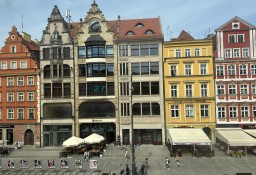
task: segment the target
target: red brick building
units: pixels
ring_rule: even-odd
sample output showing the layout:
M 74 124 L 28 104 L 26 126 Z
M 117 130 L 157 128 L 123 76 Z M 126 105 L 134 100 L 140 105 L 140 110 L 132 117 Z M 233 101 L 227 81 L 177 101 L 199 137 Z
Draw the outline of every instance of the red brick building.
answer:
M 216 30 L 216 41 L 215 64 L 215 75 L 216 103 L 217 127 L 229 127 L 254 128 L 256 123 L 256 40 L 255 42 L 256 34 L 256 30 L 255 26 L 236 16 L 224 24 Z
M 16 27 L 13 26 L 0 53 L 0 140 L 8 140 L 7 144 L 11 145 L 18 141 L 22 142 L 26 145 L 40 144 L 40 126 L 38 114 L 39 114 L 38 107 L 38 96 L 39 86 L 38 82 L 39 74 L 39 47 L 36 42 L 32 41 L 30 35 L 23 32 L 22 35 L 18 32 Z

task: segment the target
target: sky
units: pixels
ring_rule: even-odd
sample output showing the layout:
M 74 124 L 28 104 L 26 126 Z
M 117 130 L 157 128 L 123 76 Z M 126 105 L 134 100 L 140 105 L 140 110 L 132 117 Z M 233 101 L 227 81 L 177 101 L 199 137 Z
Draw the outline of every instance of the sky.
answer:
M 234 17 L 237 16 L 254 25 L 256 25 L 256 0 L 213 0 L 209 1 L 205 0 L 95 0 L 107 20 L 117 20 L 118 15 L 121 15 L 121 19 L 130 19 L 151 18 L 160 17 L 165 40 L 169 40 L 178 36 L 182 30 L 189 32 L 195 39 L 199 39 L 203 38 L 210 33 L 216 33 L 213 31 Z M 12 26 L 15 25 L 20 33 L 23 31 L 31 35 L 32 39 L 36 39 L 41 40 L 43 30 L 44 30 L 47 25 L 47 20 L 51 13 L 54 5 L 57 5 L 62 15 L 65 19 L 66 11 L 67 9 L 71 10 L 71 21 L 78 22 L 80 18 L 84 19 L 94 0 L 0 0 L 0 48 L 2 47 L 11 30 Z

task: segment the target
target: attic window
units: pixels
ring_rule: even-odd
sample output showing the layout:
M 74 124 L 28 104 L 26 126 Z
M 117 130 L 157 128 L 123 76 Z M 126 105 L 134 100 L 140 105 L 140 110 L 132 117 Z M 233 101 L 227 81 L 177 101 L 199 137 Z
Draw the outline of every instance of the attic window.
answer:
M 144 27 L 145 26 L 141 23 L 137 23 L 135 27 L 140 28 Z
M 153 34 L 155 33 L 151 30 L 148 30 L 144 33 L 147 34 Z
M 233 22 L 232 25 L 232 29 L 240 29 L 240 23 L 238 22 Z
M 135 35 L 133 31 L 129 31 L 125 34 L 129 36 Z

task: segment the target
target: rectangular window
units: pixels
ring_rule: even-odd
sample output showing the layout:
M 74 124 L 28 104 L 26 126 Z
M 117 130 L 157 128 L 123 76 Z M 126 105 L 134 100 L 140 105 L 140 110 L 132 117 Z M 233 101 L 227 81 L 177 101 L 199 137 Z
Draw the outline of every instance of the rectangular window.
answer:
M 131 56 L 139 56 L 139 45 L 131 45 Z
M 14 102 L 14 93 L 7 93 L 7 101 L 10 102 Z
M 185 67 L 185 75 L 192 75 L 192 65 L 188 64 L 186 64 Z
M 113 45 L 107 45 L 106 48 L 106 53 L 107 57 L 111 57 L 115 54 L 114 53 Z
M 252 94 L 256 94 L 256 84 L 252 84 Z
M 52 86 L 52 95 L 54 98 L 58 98 L 62 97 L 62 83 L 53 83 Z
M 159 82 L 150 82 L 151 87 L 150 91 L 151 90 L 150 94 L 153 95 L 158 95 L 159 93 Z
M 251 67 L 251 73 L 252 75 L 256 75 L 256 64 L 252 64 Z
M 188 84 L 190 85 L 186 85 L 186 97 L 192 97 L 192 85 Z
M 227 69 L 228 67 L 228 75 L 236 75 L 236 65 L 228 65 Z
M 79 77 L 85 77 L 86 75 L 86 68 L 85 64 L 80 64 L 78 65 L 79 69 Z
M 27 101 L 34 101 L 34 92 L 28 92 L 27 95 Z
M 194 117 L 194 106 L 192 105 L 186 105 L 186 116 L 187 118 L 191 118 Z
M 225 49 L 225 58 L 231 58 L 231 49 Z
M 64 47 L 63 50 L 64 54 L 63 52 L 64 56 L 64 59 L 70 59 L 70 47 Z
M 122 76 L 127 76 L 129 72 L 128 63 L 120 63 L 119 66 L 119 75 Z
M 10 67 L 10 69 L 17 69 L 17 62 L 11 62 Z
M 131 63 L 131 71 L 133 75 L 140 75 L 140 64 L 138 63 Z
M 130 112 L 129 108 L 130 104 L 128 103 L 121 103 L 121 116 L 130 116 Z
M 207 97 L 208 94 L 207 93 L 208 89 L 207 91 L 207 84 L 201 84 L 201 96 L 203 97 Z
M 177 66 L 175 65 L 170 65 L 170 76 L 176 76 L 177 74 Z
M 1 69 L 7 69 L 8 67 L 7 66 L 7 62 L 1 62 Z
M 159 74 L 159 63 L 157 62 L 150 62 L 150 72 L 151 76 L 153 74 Z
M 171 97 L 177 97 L 177 85 L 171 85 Z
M 120 57 L 124 56 L 128 56 L 128 45 L 126 44 L 122 44 L 120 45 L 119 46 L 119 56 L 122 56 Z
M 14 109 L 12 108 L 8 108 L 7 111 L 7 119 L 14 119 Z
M 228 35 L 228 42 L 231 43 L 235 43 L 236 41 L 236 36 L 232 34 L 233 35 Z
M 247 95 L 248 93 L 248 85 L 246 84 L 241 84 L 240 87 L 240 91 L 241 95 Z
M 18 92 L 17 95 L 18 101 L 20 102 L 24 101 L 24 93 L 22 92 Z
M 226 116 L 225 111 L 225 107 L 218 107 L 218 118 L 225 118 Z
M 44 84 L 44 98 L 51 98 L 51 84 L 50 84 L 46 83 L 48 84 Z
M 229 107 L 229 116 L 230 118 L 234 118 L 237 117 L 237 107 Z
M 27 62 L 25 61 L 21 61 L 20 64 L 20 68 L 22 69 L 26 69 L 27 67 Z
M 107 95 L 114 95 L 115 94 L 114 89 L 114 82 L 107 82 Z
M 16 46 L 11 46 L 11 53 L 16 53 Z
M 147 44 L 143 45 L 140 45 L 140 56 L 148 56 L 149 54 L 149 45 Z
M 141 75 L 149 75 L 149 62 L 142 62 L 141 65 Z
M 174 118 L 178 118 L 179 116 L 179 106 L 177 105 L 171 105 L 171 117 Z
M 2 108 L 0 108 L 0 121 L 2 118 Z M 1 140 L 2 138 L 3 137 L 0 138 Z
M 81 58 L 79 59 L 84 58 L 85 58 L 86 54 L 85 46 L 78 46 L 78 58 Z
M 224 70 L 223 66 L 216 66 L 217 71 L 216 72 L 217 76 L 223 76 L 224 74 Z
M 29 82 L 27 82 L 28 86 L 30 86 L 34 85 L 34 77 L 29 76 L 27 81 Z
M 190 57 L 190 49 L 185 49 L 185 57 Z
M 202 75 L 206 75 L 207 73 L 207 64 L 200 64 L 200 74 Z
M 71 87 L 70 83 L 64 83 L 64 97 L 68 98 L 71 97 Z
M 60 59 L 61 59 L 61 48 L 57 47 L 53 47 L 53 58 Z
M 107 64 L 107 76 L 114 76 L 114 64 Z
M 242 57 L 244 58 L 248 58 L 249 56 L 249 48 L 242 48 Z
M 196 57 L 200 56 L 200 49 L 199 48 L 195 48 L 195 55 Z
M 141 82 L 141 95 L 150 95 L 149 86 L 149 82 Z
M 176 49 L 175 53 L 175 57 L 181 57 L 181 50 L 180 49 Z
M 228 86 L 229 94 L 230 95 L 236 95 L 237 94 L 236 91 L 236 85 L 234 84 L 232 84 Z
M 150 103 L 142 103 L 142 115 L 150 115 Z
M 7 86 L 14 86 L 14 78 L 12 77 L 8 77 L 7 80 Z
M 79 83 L 79 96 L 86 96 L 86 83 Z
M 253 106 L 253 116 L 255 119 L 256 115 L 256 106 Z
M 239 34 L 238 33 L 237 38 L 238 43 L 240 43 L 244 42 L 244 35 L 243 34 Z
M 28 119 L 34 119 L 35 118 L 34 113 L 34 108 L 28 108 Z
M 119 85 L 119 89 L 120 87 L 119 91 L 121 96 L 125 95 L 125 96 L 129 95 L 129 90 L 130 92 L 129 86 L 129 82 L 120 82 Z
M 247 65 L 240 65 L 240 75 L 247 75 Z
M 24 119 L 24 108 L 18 108 L 17 111 L 18 115 L 18 119 Z
M 233 54 L 234 58 L 236 58 L 240 57 L 240 49 L 238 48 L 234 48 L 233 50 Z
M 202 118 L 206 118 L 209 117 L 209 105 L 204 105 L 206 104 L 202 105 L 201 106 L 201 116 Z
M 246 106 L 242 106 L 241 109 L 241 116 L 244 117 L 249 117 L 249 108 Z
M 217 85 L 217 95 L 224 95 L 225 93 L 224 89 L 224 85 Z
M 17 86 L 24 86 L 24 77 L 17 77 Z
M 159 53 L 158 49 L 159 51 L 158 46 L 158 44 L 150 44 L 150 53 L 151 57 L 153 55 L 158 55 Z
M 43 48 L 43 59 L 48 60 L 50 59 L 50 49 L 48 48 Z

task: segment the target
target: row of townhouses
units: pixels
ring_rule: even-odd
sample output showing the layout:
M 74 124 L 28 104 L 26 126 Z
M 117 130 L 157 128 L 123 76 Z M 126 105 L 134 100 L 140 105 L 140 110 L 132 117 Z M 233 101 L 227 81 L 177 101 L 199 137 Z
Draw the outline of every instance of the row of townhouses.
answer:
M 117 20 L 108 21 L 94 0 L 85 17 L 78 22 L 66 23 L 57 6 L 54 6 L 46 27 L 43 32 L 41 41 L 33 41 L 30 35 L 24 32 L 20 34 L 14 25 L 11 30 L 0 53 L 0 140 L 8 140 L 9 146 L 19 141 L 27 145 L 50 146 L 60 146 L 64 140 L 73 135 L 83 138 L 94 132 L 103 135 L 108 143 L 120 140 L 122 144 L 130 144 L 132 134 L 135 143 L 162 145 L 166 143 L 167 130 L 171 128 L 201 128 L 214 143 L 215 128 L 256 128 L 256 27 L 240 18 L 235 17 L 218 28 L 215 34 L 203 39 L 194 39 L 187 31 L 182 31 L 178 37 L 165 42 L 161 26 L 160 18 L 131 19 L 123 20 L 119 15 Z

